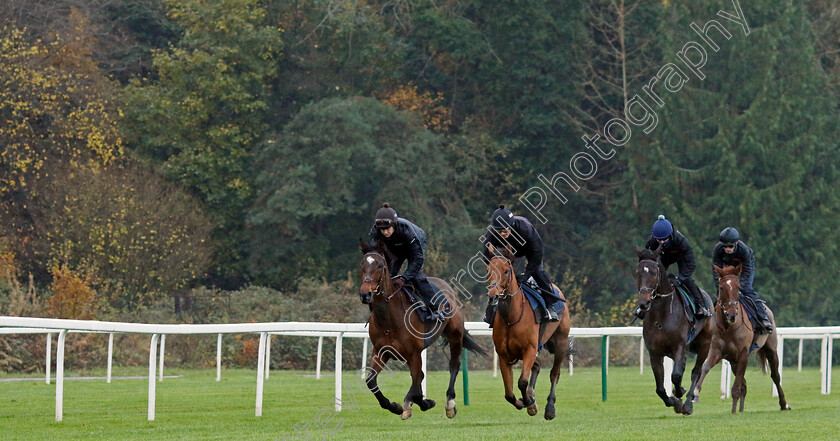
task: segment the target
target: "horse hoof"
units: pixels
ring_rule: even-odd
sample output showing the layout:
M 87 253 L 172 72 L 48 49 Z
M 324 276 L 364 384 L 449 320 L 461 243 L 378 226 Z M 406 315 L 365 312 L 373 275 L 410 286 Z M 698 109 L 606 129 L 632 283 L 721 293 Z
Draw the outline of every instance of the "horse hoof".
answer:
M 553 411 L 546 410 L 544 417 L 545 419 L 549 421 L 554 419 L 556 415 L 554 411 L 552 410 Z
M 784 410 L 782 411 L 786 410 L 792 410 L 792 408 L 788 405 L 785 406 L 785 407 L 780 410 Z
M 457 410 L 455 405 L 455 401 L 452 399 L 448 400 L 447 401 L 445 407 L 446 411 L 446 415 L 448 418 L 452 418 L 456 416 L 457 412 Z
M 521 410 L 525 407 L 521 399 L 517 399 L 515 403 L 514 404 L 517 410 Z
M 527 411 L 530 416 L 535 416 L 538 412 L 538 407 L 536 404 L 532 404 L 527 407 Z
M 427 399 L 425 400 L 426 408 L 421 410 L 425 411 L 431 409 L 434 407 L 435 407 L 436 403 L 434 400 L 430 399 Z
M 410 410 L 406 410 L 402 412 L 401 417 L 402 420 L 406 420 L 410 418 L 412 415 L 412 411 Z
M 392 412 L 393 414 L 400 415 L 402 414 L 403 410 L 402 406 L 396 403 L 397 402 L 392 402 L 388 410 Z
M 690 403 L 688 403 L 683 406 L 683 408 L 682 413 L 685 415 L 692 415 L 693 413 L 693 405 Z

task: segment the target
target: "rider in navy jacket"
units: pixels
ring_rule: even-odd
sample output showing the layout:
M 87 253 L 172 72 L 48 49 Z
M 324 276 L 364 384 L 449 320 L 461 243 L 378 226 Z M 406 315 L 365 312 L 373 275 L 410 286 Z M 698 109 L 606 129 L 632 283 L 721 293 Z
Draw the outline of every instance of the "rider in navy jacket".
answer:
M 680 232 L 675 230 L 670 222 L 661 214 L 653 226 L 651 235 L 646 244 L 646 249 L 655 250 L 661 247 L 661 260 L 666 269 L 673 263 L 677 263 L 679 272 L 678 277 L 680 281 L 688 290 L 698 308 L 695 314 L 699 317 L 708 317 L 712 315 L 705 306 L 705 302 L 699 289 L 692 277 L 694 271 L 696 267 L 693 251 L 688 240 Z
M 427 240 L 425 232 L 416 225 L 405 219 L 398 217 L 396 211 L 387 202 L 376 213 L 374 224 L 369 233 L 371 240 L 384 242 L 395 258 L 389 263 L 389 272 L 399 290 L 407 283 L 413 286 L 424 302 L 431 310 L 433 317 L 437 317 L 439 301 L 434 299 L 436 292 L 422 270 L 425 254 Z M 407 267 L 401 276 L 398 274 L 405 261 L 409 261 Z
M 759 323 L 759 332 L 769 334 L 772 330 L 772 323 L 762 302 L 752 286 L 755 274 L 755 255 L 752 249 L 740 240 L 738 231 L 732 227 L 727 227 L 721 233 L 713 253 L 713 265 L 720 267 L 743 265 L 739 278 L 741 292 L 755 302 Z M 713 268 L 714 286 L 718 286 L 720 276 Z
M 488 260 L 492 255 L 489 250 L 488 243 L 498 248 L 510 246 L 514 252 L 515 258 L 524 257 L 528 260 L 524 273 L 516 276 L 520 285 L 524 283 L 531 277 L 536 281 L 547 306 L 547 318 L 551 321 L 559 320 L 558 312 L 552 305 L 562 298 L 554 292 L 551 282 L 543 267 L 543 245 L 540 235 L 529 220 L 521 216 L 514 216 L 512 212 L 502 205 L 492 214 L 492 225 L 493 231 L 488 231 L 484 237 L 484 255 Z

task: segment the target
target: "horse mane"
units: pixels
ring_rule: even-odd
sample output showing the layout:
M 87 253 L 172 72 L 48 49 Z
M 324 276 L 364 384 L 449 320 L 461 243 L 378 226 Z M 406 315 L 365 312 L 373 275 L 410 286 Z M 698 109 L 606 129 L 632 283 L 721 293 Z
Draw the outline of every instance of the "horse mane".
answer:
M 722 268 L 715 266 L 715 269 L 721 277 L 729 275 L 739 275 L 741 271 L 741 265 L 733 266 L 729 265 Z
M 360 249 L 363 254 L 372 253 L 377 253 L 383 256 L 388 264 L 395 260 L 395 255 L 392 253 L 384 242 L 380 240 L 375 241 L 371 240 L 365 241 L 360 238 Z
M 659 250 L 641 249 L 643 250 L 637 250 L 638 258 L 639 256 L 639 261 L 646 260 L 651 260 L 657 262 L 660 255 Z

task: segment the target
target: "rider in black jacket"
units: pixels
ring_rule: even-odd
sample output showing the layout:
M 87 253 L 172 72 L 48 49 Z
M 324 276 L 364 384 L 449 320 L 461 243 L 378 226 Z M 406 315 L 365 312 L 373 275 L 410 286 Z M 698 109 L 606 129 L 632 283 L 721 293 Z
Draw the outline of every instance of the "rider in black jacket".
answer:
M 489 259 L 492 255 L 487 245 L 491 244 L 495 247 L 511 247 L 516 257 L 525 257 L 527 261 L 525 272 L 516 276 L 520 285 L 526 282 L 532 276 L 539 287 L 543 298 L 547 306 L 547 318 L 551 321 L 559 321 L 558 313 L 552 305 L 562 298 L 554 292 L 550 279 L 543 269 L 543 245 L 540 235 L 529 220 L 521 216 L 514 216 L 512 212 L 501 205 L 492 215 L 492 231 L 488 231 L 484 237 L 484 256 Z
M 753 250 L 740 240 L 738 231 L 732 227 L 727 227 L 720 233 L 719 240 L 714 249 L 713 256 L 713 265 L 720 267 L 743 265 L 739 278 L 741 292 L 746 296 L 752 299 L 756 306 L 759 324 L 759 333 L 772 333 L 772 323 L 762 302 L 752 286 L 755 274 L 755 256 Z M 713 275 L 715 282 L 715 286 L 718 286 L 720 275 L 713 269 Z
M 369 233 L 371 240 L 376 241 L 380 240 L 384 242 L 395 258 L 389 265 L 389 272 L 399 290 L 407 283 L 414 287 L 414 292 L 418 293 L 425 304 L 430 308 L 433 318 L 441 319 L 437 312 L 441 298 L 435 299 L 436 292 L 422 270 L 427 241 L 425 232 L 410 221 L 398 217 L 396 211 L 386 202 L 376 213 L 374 224 Z M 407 267 L 403 274 L 399 276 L 399 272 L 405 260 L 409 261 Z
M 653 226 L 651 235 L 646 244 L 646 249 L 653 250 L 662 247 L 661 260 L 666 269 L 673 263 L 677 263 L 679 272 L 678 277 L 680 281 L 688 290 L 697 305 L 696 317 L 710 317 L 711 313 L 705 306 L 705 302 L 699 289 L 692 277 L 696 266 L 693 252 L 688 240 L 679 232 L 675 230 L 670 222 L 661 214 Z

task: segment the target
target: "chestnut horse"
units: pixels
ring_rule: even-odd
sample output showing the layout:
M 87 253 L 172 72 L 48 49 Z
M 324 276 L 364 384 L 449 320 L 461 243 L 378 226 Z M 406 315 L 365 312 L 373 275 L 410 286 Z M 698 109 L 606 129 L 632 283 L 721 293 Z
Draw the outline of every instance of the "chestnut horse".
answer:
M 412 404 L 416 404 L 423 412 L 436 406 L 432 399 L 424 399 L 421 387 L 423 378 L 421 353 L 442 335 L 450 346 L 450 360 L 449 364 L 450 378 L 445 408 L 447 417 L 452 418 L 456 415 L 454 384 L 460 369 L 462 347 L 485 356 L 486 352 L 465 331 L 463 312 L 455 307 L 460 305 L 451 286 L 441 279 L 429 276 L 428 280 L 440 289 L 447 299 L 449 307 L 441 306 L 440 312 L 445 321 L 435 321 L 433 326 L 427 330 L 417 311 L 419 305 L 410 303 L 408 295 L 404 290 L 397 291 L 388 271 L 391 256 L 384 243 L 366 243 L 360 240 L 360 248 L 364 255 L 361 265 L 362 282 L 359 293 L 362 303 L 370 305 L 369 336 L 374 346 L 366 378 L 367 385 L 377 399 L 381 407 L 401 416 L 403 420 L 410 418 L 412 413 Z M 408 364 L 412 380 L 412 384 L 401 406 L 385 397 L 377 385 L 377 376 L 389 359 L 396 359 Z
M 649 354 L 651 366 L 654 374 L 657 394 L 668 407 L 673 407 L 676 413 L 685 413 L 685 405 L 689 405 L 696 398 L 692 388 L 699 378 L 703 364 L 706 359 L 712 337 L 711 320 L 706 320 L 699 324 L 692 325 L 685 313 L 682 301 L 675 298 L 681 297 L 669 279 L 660 257 L 662 248 L 655 250 L 637 250 L 639 261 L 636 273 L 638 288 L 638 306 L 645 313 L 643 325 L 643 339 Z M 697 359 L 691 375 L 691 385 L 684 405 L 680 398 L 687 392 L 681 385 L 686 363 L 687 350 L 697 354 Z M 669 396 L 664 386 L 664 371 L 663 362 L 666 355 L 675 361 L 671 377 L 674 396 Z M 696 337 L 689 343 L 688 335 L 695 326 Z
M 723 268 L 713 267 L 719 276 L 719 296 L 715 310 L 715 324 L 711 346 L 708 357 L 703 366 L 700 379 L 696 385 L 697 394 L 699 394 L 704 379 L 708 372 L 723 358 L 731 364 L 735 379 L 731 388 L 732 404 L 731 413 L 736 414 L 736 406 L 740 401 L 739 412 L 744 411 L 744 400 L 747 390 L 745 376 L 751 345 L 757 345 L 759 362 L 766 374 L 766 363 L 770 366 L 772 380 L 778 390 L 780 410 L 790 410 L 780 383 L 779 360 L 777 349 L 777 337 L 774 316 L 771 310 L 767 307 L 767 313 L 773 325 L 773 331 L 769 334 L 756 334 L 740 302 L 740 285 L 739 276 L 743 265 L 735 267 L 729 266 Z
M 504 384 L 506 400 L 519 409 L 527 407 L 529 415 L 533 416 L 538 412 L 534 389 L 540 369 L 538 354 L 538 345 L 550 342 L 549 349 L 553 346 L 554 360 L 550 375 L 551 385 L 544 416 L 547 421 L 555 418 L 556 387 L 560 372 L 560 366 L 568 351 L 568 339 L 570 328 L 570 317 L 568 308 L 564 309 L 558 322 L 545 323 L 542 339 L 539 338 L 541 325 L 536 323 L 534 312 L 519 286 L 514 273 L 513 264 L 515 257 L 510 249 L 495 249 L 489 245 L 492 255 L 488 264 L 488 296 L 499 299 L 493 329 L 493 339 L 499 362 Z M 522 370 L 518 382 L 522 398 L 516 398 L 513 389 L 513 364 L 522 359 Z M 564 294 L 558 289 L 561 297 L 565 300 Z

